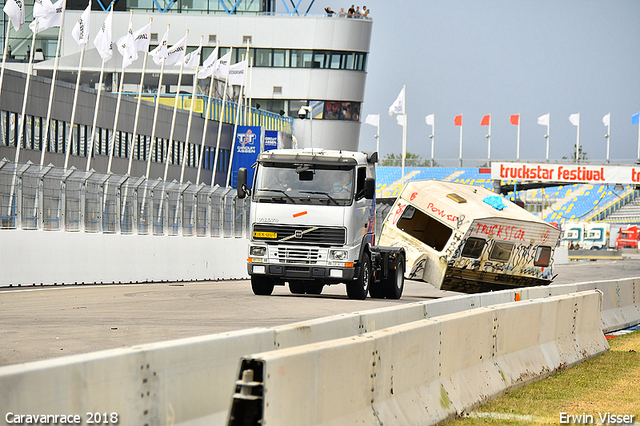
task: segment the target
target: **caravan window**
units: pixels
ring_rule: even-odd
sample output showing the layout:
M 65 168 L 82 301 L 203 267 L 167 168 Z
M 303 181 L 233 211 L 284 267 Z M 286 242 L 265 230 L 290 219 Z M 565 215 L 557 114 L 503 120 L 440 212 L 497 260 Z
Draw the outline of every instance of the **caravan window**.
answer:
M 534 263 L 534 266 L 545 267 L 549 266 L 551 257 L 551 247 L 547 246 L 539 246 L 536 252 Z
M 401 217 L 396 224 L 398 228 L 427 245 L 438 251 L 442 251 L 444 248 L 452 233 L 452 229 L 430 216 L 412 206 L 407 206 Z
M 509 260 L 511 252 L 513 248 L 513 244 L 509 243 L 500 242 L 496 242 L 489 255 L 489 259 L 495 261 L 506 262 Z
M 476 238 L 471 237 L 467 239 L 461 254 L 462 257 L 472 258 L 475 259 L 480 257 L 485 246 L 486 242 L 484 239 Z

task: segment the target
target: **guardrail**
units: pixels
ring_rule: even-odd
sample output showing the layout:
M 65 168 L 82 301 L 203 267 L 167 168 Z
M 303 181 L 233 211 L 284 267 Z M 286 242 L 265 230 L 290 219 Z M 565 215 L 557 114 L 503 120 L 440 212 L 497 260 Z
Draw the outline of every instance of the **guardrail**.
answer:
M 348 368 L 363 362 L 372 368 L 373 352 L 361 352 L 360 358 L 344 359 L 323 358 L 319 348 L 326 348 L 328 355 L 338 339 L 349 338 L 339 345 L 372 341 L 378 336 L 382 345 L 391 344 L 398 357 L 404 354 L 415 361 L 416 354 L 438 349 L 434 341 L 451 351 L 452 360 L 465 352 L 477 379 L 479 356 L 483 355 L 483 366 L 495 370 L 487 360 L 487 350 L 497 342 L 495 359 L 505 375 L 503 384 L 517 376 L 517 370 L 508 363 L 517 360 L 517 353 L 525 354 L 540 368 L 541 354 L 550 360 L 571 359 L 578 347 L 586 349 L 590 355 L 597 353 L 604 338 L 602 332 L 626 327 L 640 322 L 640 277 L 622 280 L 529 288 L 455 297 L 340 315 L 267 329 L 254 329 L 71 356 L 22 364 L 0 367 L 0 413 L 71 413 L 83 415 L 88 412 L 117 412 L 120 417 L 120 424 L 226 424 L 238 374 L 238 362 L 242 356 L 324 342 L 313 350 L 322 362 L 331 361 L 332 367 L 341 371 L 345 380 L 354 372 Z M 452 372 L 448 383 L 413 392 L 416 397 L 435 390 L 446 406 L 447 397 L 451 406 L 437 415 L 452 415 L 476 395 L 464 394 L 458 383 L 465 383 L 465 374 L 454 376 Z M 519 300 L 500 315 L 498 334 L 484 334 L 481 340 L 471 340 L 481 346 L 462 346 L 457 333 L 468 329 L 474 339 L 476 323 L 493 326 L 498 310 L 487 309 L 467 326 L 460 326 L 472 315 L 459 313 Z M 375 400 L 364 410 L 369 414 L 396 403 L 377 404 L 384 400 L 381 388 L 389 391 L 390 375 L 376 372 Z M 531 312 L 533 304 L 525 299 L 546 299 L 592 289 L 599 289 L 603 295 L 595 304 L 592 291 L 587 299 L 557 298 L 549 303 L 540 302 L 542 311 Z M 534 341 L 530 329 L 538 326 L 540 319 L 541 346 L 522 350 L 508 358 L 505 352 L 517 346 L 503 346 L 511 334 L 523 346 Z M 400 395 L 404 385 L 400 378 L 424 373 L 417 371 L 398 370 L 401 363 L 394 361 L 394 395 Z M 406 390 L 401 402 L 409 414 L 423 415 L 421 407 L 411 408 L 408 397 L 412 392 Z M 373 395 L 370 386 L 375 380 L 369 374 L 364 387 L 353 395 Z M 462 317 L 454 328 L 443 329 L 443 317 Z M 563 344 L 553 342 L 549 335 L 563 330 Z M 520 328 L 515 325 L 520 314 L 533 317 Z M 486 389 L 496 389 L 494 382 L 498 376 L 493 375 Z M 429 407 L 440 400 L 425 397 Z M 426 338 L 439 329 L 436 341 Z M 449 373 L 453 367 L 447 357 L 445 364 Z M 308 404 L 298 404 L 313 410 L 315 401 Z M 561 305 L 563 314 L 559 316 L 553 311 Z M 389 328 L 399 326 L 404 329 L 390 332 Z M 432 324 L 428 330 L 420 327 L 427 323 Z M 289 353 L 302 353 L 303 349 L 295 349 Z M 286 364 L 282 371 L 290 378 Z M 525 375 L 520 384 L 531 378 Z M 292 402 L 301 400 L 287 396 Z

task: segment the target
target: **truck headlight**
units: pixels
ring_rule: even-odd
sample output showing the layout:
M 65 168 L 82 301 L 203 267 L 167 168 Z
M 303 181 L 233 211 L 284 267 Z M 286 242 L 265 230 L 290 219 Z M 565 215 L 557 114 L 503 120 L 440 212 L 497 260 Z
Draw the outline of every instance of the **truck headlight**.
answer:
M 331 250 L 329 254 L 330 259 L 342 261 L 347 259 L 348 255 L 347 251 L 343 250 Z
M 266 252 L 266 247 L 264 246 L 250 246 L 250 256 L 255 257 L 261 257 L 265 256 Z

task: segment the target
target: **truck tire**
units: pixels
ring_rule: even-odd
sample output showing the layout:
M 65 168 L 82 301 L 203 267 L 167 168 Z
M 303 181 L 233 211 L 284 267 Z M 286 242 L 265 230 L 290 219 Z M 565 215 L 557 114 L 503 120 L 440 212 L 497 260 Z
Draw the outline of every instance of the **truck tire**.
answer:
M 263 276 L 259 276 L 253 275 L 251 278 L 251 284 L 254 295 L 262 295 L 267 296 L 272 294 L 274 287 L 274 281 L 267 277 Z
M 291 293 L 294 294 L 305 294 L 305 282 L 301 282 L 297 281 L 299 282 L 289 282 L 289 288 Z
M 347 294 L 350 299 L 355 299 L 362 300 L 366 299 L 367 293 L 368 293 L 371 279 L 371 265 L 368 253 L 364 253 L 360 267 L 360 272 L 358 277 L 354 281 L 347 283 Z
M 394 263 L 394 269 L 382 283 L 382 285 L 385 295 L 389 299 L 399 299 L 401 298 L 404 286 L 404 278 L 405 262 L 403 254 L 397 254 Z

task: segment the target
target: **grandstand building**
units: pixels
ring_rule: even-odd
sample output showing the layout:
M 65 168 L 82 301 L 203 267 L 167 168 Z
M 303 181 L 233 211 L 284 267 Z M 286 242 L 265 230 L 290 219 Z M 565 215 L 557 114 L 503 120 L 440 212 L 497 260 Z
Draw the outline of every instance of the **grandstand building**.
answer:
M 372 24 L 370 19 L 349 19 L 345 17 L 306 14 L 312 6 L 282 2 L 283 10 L 275 10 L 276 1 L 239 1 L 234 4 L 220 0 L 185 0 L 160 4 L 154 0 L 121 0 L 116 2 L 112 29 L 114 41 L 125 34 L 132 9 L 134 30 L 147 24 L 152 16 L 151 50 L 157 45 L 170 24 L 169 45 L 174 44 L 189 30 L 187 52 L 195 49 L 203 36 L 203 60 L 219 45 L 219 57 L 233 48 L 232 64 L 240 61 L 247 55 L 252 66 L 245 92 L 252 109 L 239 116 L 240 124 L 259 125 L 266 129 L 280 131 L 286 144 L 302 147 L 314 146 L 357 150 L 361 123 L 360 113 L 363 101 Z M 118 121 L 112 173 L 127 173 L 129 155 L 133 156 L 132 175 L 144 175 L 146 159 L 152 157 L 150 178 L 163 177 L 164 163 L 169 162 L 168 180 L 179 178 L 182 162 L 186 162 L 186 180 L 195 181 L 199 139 L 205 123 L 208 127 L 202 181 L 209 183 L 216 140 L 220 101 L 215 106 L 210 120 L 203 120 L 202 101 L 196 104 L 196 113 L 190 135 L 186 135 L 188 115 L 184 109 L 177 114 L 174 139 L 178 143 L 170 152 L 166 149 L 170 136 L 173 94 L 180 92 L 179 108 L 188 108 L 193 81 L 193 71 L 184 71 L 181 85 L 177 88 L 179 67 L 165 67 L 162 85 L 158 90 L 159 67 L 148 59 L 143 86 L 147 101 L 153 101 L 157 93 L 164 97 L 159 114 L 155 149 L 150 149 L 153 102 L 143 102 L 138 136 L 132 141 L 136 100 L 142 68 L 142 58 L 126 69 L 124 80 L 124 97 Z M 62 167 L 79 62 L 80 49 L 71 37 L 71 30 L 86 6 L 85 1 L 69 0 L 64 22 L 53 114 L 52 141 L 46 151 L 46 162 Z M 37 62 L 30 88 L 24 137 L 20 162 L 32 161 L 37 164 L 41 158 L 42 131 L 55 55 L 58 29 L 53 27 L 38 34 L 35 44 Z M 85 165 L 99 76 L 101 60 L 92 42 L 107 14 L 101 0 L 93 0 L 88 49 L 84 56 L 80 81 L 82 88 L 79 98 L 70 164 L 81 170 Z M 9 41 L 12 57 L 0 100 L 1 119 L 0 156 L 12 159 L 17 139 L 17 126 L 27 65 L 24 60 L 31 45 L 31 32 L 26 24 L 18 34 L 11 30 Z M 108 140 L 113 140 L 112 130 L 121 60 L 121 56 L 115 51 L 113 58 L 105 64 L 104 96 L 101 100 L 95 156 L 92 166 L 101 173 L 107 170 Z M 235 111 L 233 104 L 227 107 L 222 131 L 221 150 L 215 182 L 223 184 L 229 161 Z M 201 96 L 208 91 L 209 81 L 200 80 L 198 90 Z M 299 119 L 301 106 L 311 111 L 311 119 Z M 220 98 L 223 85 L 217 81 L 215 91 Z M 5 35 L 8 22 L 5 14 L 1 31 Z M 27 6 L 27 23 L 32 20 L 31 6 Z M 232 95 L 238 101 L 238 87 Z

